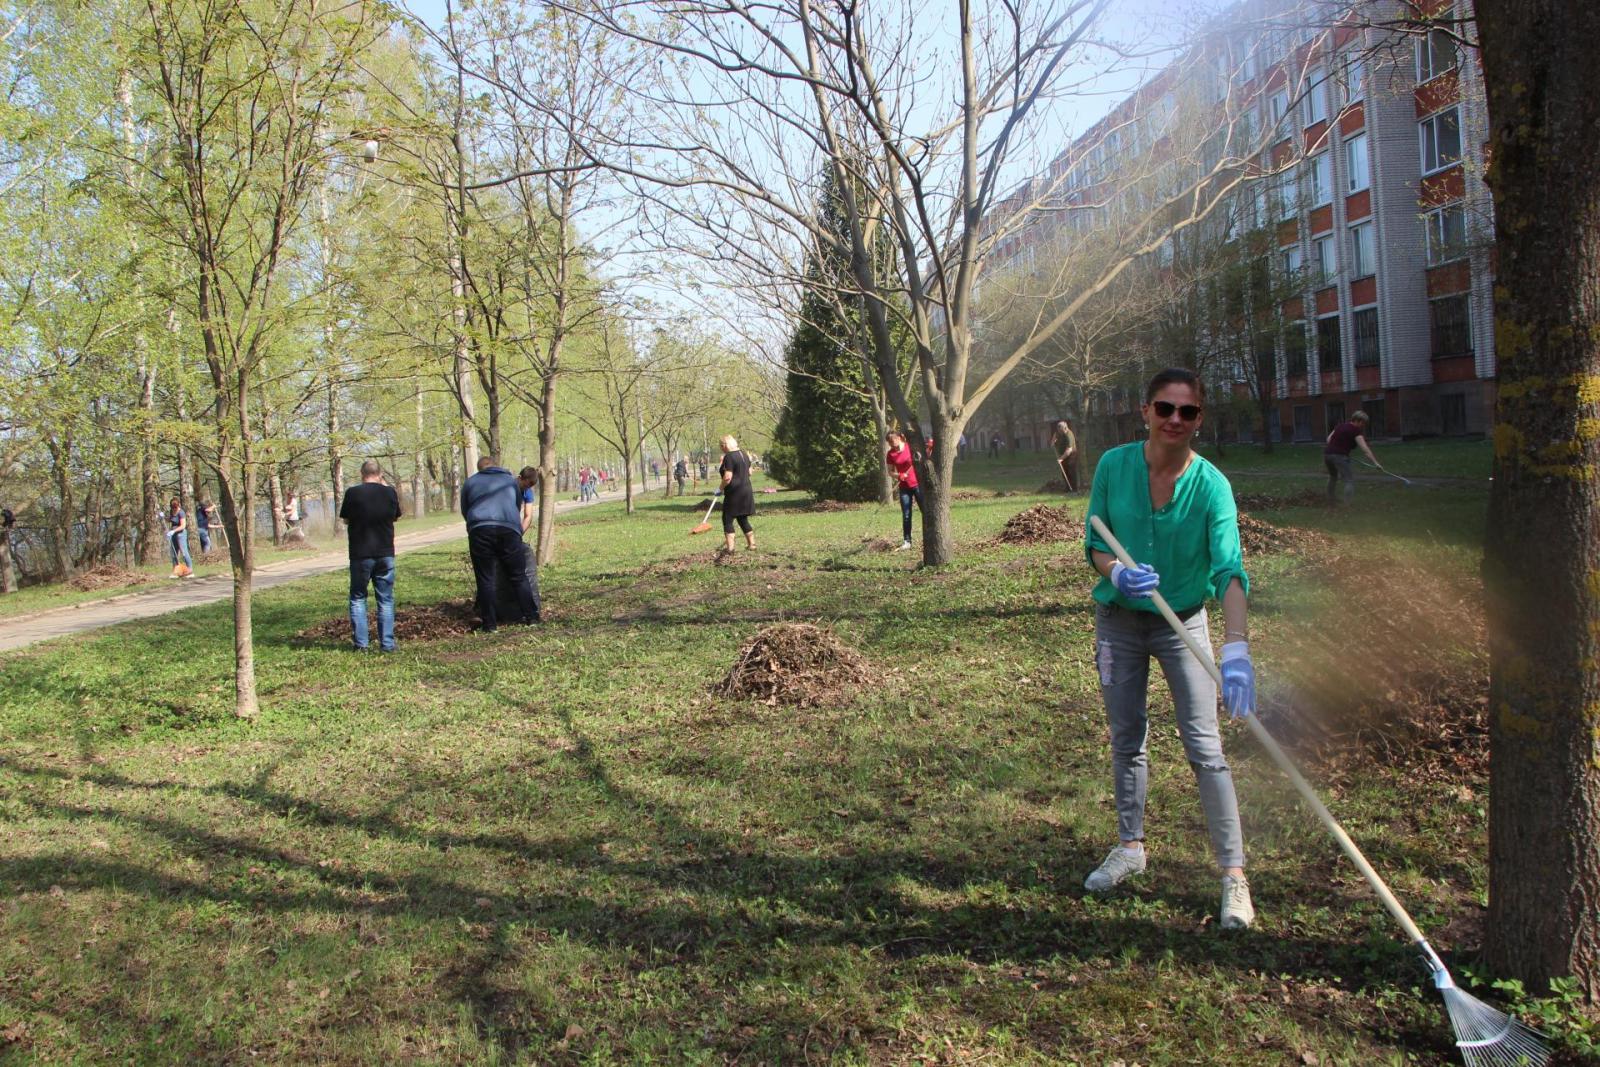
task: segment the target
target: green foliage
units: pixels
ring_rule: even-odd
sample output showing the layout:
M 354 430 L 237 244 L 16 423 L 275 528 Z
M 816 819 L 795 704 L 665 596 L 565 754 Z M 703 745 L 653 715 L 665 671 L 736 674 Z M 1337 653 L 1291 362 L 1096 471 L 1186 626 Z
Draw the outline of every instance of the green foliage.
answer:
M 784 354 L 788 370 L 785 405 L 774 441 L 784 484 L 809 491 L 818 498 L 861 502 L 877 497 L 882 461 L 873 404 L 880 387 L 865 355 L 866 336 L 862 313 L 846 279 L 848 266 L 836 252 L 813 250 L 798 324 Z M 847 227 L 830 177 L 822 200 L 821 215 L 834 231 L 844 237 Z

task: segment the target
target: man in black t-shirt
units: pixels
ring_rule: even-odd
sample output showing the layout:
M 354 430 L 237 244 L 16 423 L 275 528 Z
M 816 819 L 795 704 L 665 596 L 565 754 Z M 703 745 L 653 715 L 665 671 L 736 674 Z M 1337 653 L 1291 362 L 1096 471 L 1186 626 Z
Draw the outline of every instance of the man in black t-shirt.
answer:
M 380 651 L 395 651 L 395 615 L 393 594 L 395 574 L 394 522 L 402 515 L 396 489 L 382 482 L 382 471 L 377 461 L 369 459 L 361 465 L 362 482 L 346 490 L 339 517 L 347 523 L 350 561 L 350 589 L 349 606 L 354 648 L 364 650 L 368 647 L 367 590 L 369 582 L 377 597 Z

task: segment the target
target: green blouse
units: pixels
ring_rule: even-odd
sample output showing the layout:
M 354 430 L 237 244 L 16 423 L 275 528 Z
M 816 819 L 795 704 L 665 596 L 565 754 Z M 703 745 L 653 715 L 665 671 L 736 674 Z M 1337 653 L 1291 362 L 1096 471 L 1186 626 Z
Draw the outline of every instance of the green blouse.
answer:
M 1088 513 L 1100 516 L 1136 562 L 1150 564 L 1160 576 L 1159 590 L 1174 611 L 1183 612 L 1201 606 L 1209 596 L 1219 599 L 1236 576 L 1247 594 L 1250 586 L 1243 564 L 1235 500 L 1228 480 L 1213 464 L 1197 454 L 1176 482 L 1171 501 L 1159 510 L 1152 507 L 1143 442 L 1135 442 L 1107 451 L 1096 466 Z M 1129 599 L 1118 592 L 1109 579 L 1102 577 L 1092 595 L 1097 602 L 1152 613 L 1158 611 L 1151 599 Z M 1112 551 L 1091 528 L 1087 531 L 1085 552 L 1092 565 L 1092 550 Z

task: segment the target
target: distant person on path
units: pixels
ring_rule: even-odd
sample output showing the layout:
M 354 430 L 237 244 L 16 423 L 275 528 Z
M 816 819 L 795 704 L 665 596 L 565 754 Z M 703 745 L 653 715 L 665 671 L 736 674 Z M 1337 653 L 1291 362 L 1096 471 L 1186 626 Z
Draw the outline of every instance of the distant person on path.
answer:
M 732 553 L 734 549 L 734 526 L 736 521 L 745 537 L 747 548 L 753 550 L 756 546 L 750 519 L 754 512 L 754 497 L 750 474 L 750 461 L 731 434 L 720 438 L 720 445 L 724 454 L 719 469 L 723 496 L 722 521 L 724 536 L 723 553 Z
M 192 575 L 193 564 L 187 543 L 187 521 L 179 498 L 172 498 L 167 516 L 169 547 L 173 564 L 171 578 L 188 578 Z
M 211 506 L 208 501 L 201 500 L 196 503 L 196 527 L 201 549 L 203 554 L 211 552 L 211 542 L 209 534 L 211 519 L 210 512 Z
M 902 513 L 902 542 L 896 552 L 912 549 L 912 506 L 914 501 L 919 512 L 924 507 L 915 467 L 915 458 L 904 434 L 898 431 L 890 431 L 886 436 L 887 446 L 886 463 L 896 476 L 898 496 Z
M 677 496 L 685 496 L 685 483 L 688 477 L 688 471 L 686 459 L 680 456 L 673 469 L 673 476 L 677 485 Z
M 1078 452 L 1076 438 L 1067 419 L 1056 422 L 1052 436 L 1052 444 L 1070 491 L 1077 492 L 1081 487 L 1078 466 Z
M 361 482 L 346 489 L 339 514 L 347 526 L 350 568 L 349 612 L 352 629 L 353 648 L 365 651 L 369 646 L 367 591 L 370 583 L 377 600 L 379 649 L 383 652 L 392 652 L 396 649 L 394 588 L 395 568 L 394 524 L 402 515 L 397 490 L 383 482 L 381 467 L 376 460 L 368 459 L 360 465 Z
M 531 466 L 524 466 L 519 473 L 517 479 L 518 487 L 521 528 L 524 536 L 531 527 L 536 517 L 536 491 L 539 475 L 538 468 Z
M 966 433 L 962 432 L 958 437 L 957 452 L 957 460 L 965 460 L 967 456 L 969 445 L 968 439 Z
M 1349 504 L 1353 499 L 1355 488 L 1351 463 L 1351 452 L 1358 447 L 1375 467 L 1379 465 L 1365 437 L 1370 421 L 1366 412 L 1358 410 L 1348 420 L 1337 425 L 1325 439 L 1324 464 L 1329 476 L 1327 496 L 1329 505 L 1336 505 L 1341 502 L 1336 491 L 1339 481 L 1343 483 L 1343 504 Z
M 990 438 L 989 447 L 989 459 L 999 459 L 1004 442 L 1002 435 L 995 431 Z
M 705 453 L 702 451 L 698 463 L 698 470 L 699 480 L 704 481 L 708 479 L 709 473 L 708 459 Z
M 478 608 L 483 632 L 494 632 L 498 627 L 496 608 L 496 582 L 498 569 L 505 567 L 516 595 L 524 625 L 539 622 L 539 614 L 527 571 L 527 555 L 522 537 L 520 494 L 516 477 L 488 456 L 478 460 L 478 471 L 466 480 L 461 491 L 461 511 L 466 521 L 470 555 L 475 577 Z
M 1120 842 L 1083 883 L 1088 890 L 1102 893 L 1146 868 L 1144 817 L 1147 786 L 1147 686 L 1150 657 L 1158 659 L 1171 691 L 1180 737 L 1197 783 L 1216 861 L 1223 874 L 1220 924 L 1224 929 L 1249 927 L 1255 915 L 1244 871 L 1245 854 L 1234 783 L 1219 740 L 1216 687 L 1212 677 L 1154 607 L 1150 598 L 1158 589 L 1200 645 L 1210 651 L 1205 603 L 1212 596 L 1222 601 L 1226 625 L 1221 657 L 1224 702 L 1233 717 L 1246 717 L 1254 711 L 1255 678 L 1248 648 L 1247 617 L 1248 580 L 1243 564 L 1234 497 L 1225 475 L 1191 448 L 1203 414 L 1204 386 L 1191 371 L 1169 368 L 1151 379 L 1141 411 L 1150 431 L 1149 440 L 1119 446 L 1102 455 L 1094 477 L 1088 514 L 1100 516 L 1139 564 L 1127 569 L 1091 527 L 1086 539 L 1085 554 L 1102 578 L 1096 587 L 1096 663 L 1110 730 L 1112 774 Z
M 302 519 L 300 501 L 297 491 L 290 489 L 283 506 L 283 514 L 286 525 L 291 531 L 300 529 Z

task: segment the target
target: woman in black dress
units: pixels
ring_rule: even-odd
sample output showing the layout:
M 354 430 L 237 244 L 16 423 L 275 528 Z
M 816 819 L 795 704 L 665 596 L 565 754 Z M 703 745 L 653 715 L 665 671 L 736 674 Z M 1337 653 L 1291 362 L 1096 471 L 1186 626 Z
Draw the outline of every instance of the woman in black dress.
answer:
M 754 496 L 750 476 L 750 462 L 732 435 L 725 435 L 719 440 L 724 455 L 719 469 L 723 495 L 722 523 L 725 541 L 723 552 L 734 552 L 734 525 L 736 521 L 745 536 L 747 548 L 754 550 L 755 541 L 750 519 L 754 512 Z

